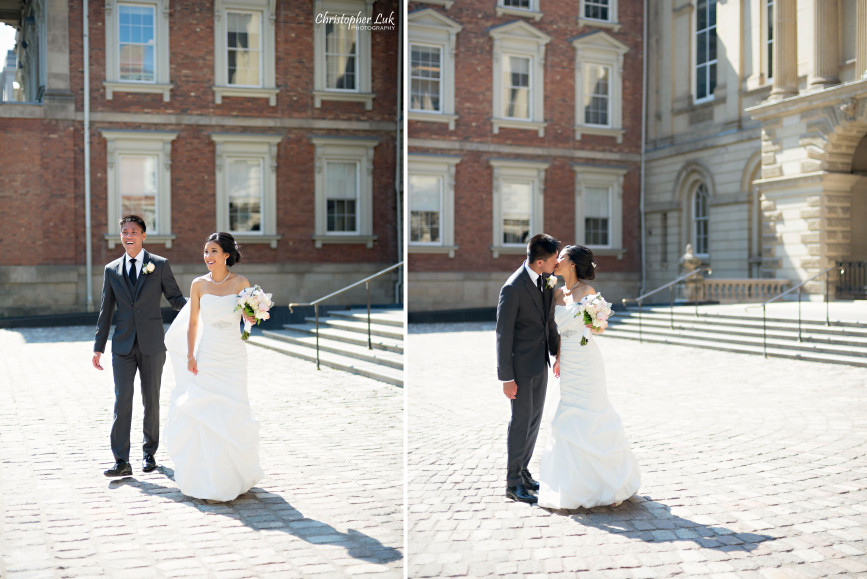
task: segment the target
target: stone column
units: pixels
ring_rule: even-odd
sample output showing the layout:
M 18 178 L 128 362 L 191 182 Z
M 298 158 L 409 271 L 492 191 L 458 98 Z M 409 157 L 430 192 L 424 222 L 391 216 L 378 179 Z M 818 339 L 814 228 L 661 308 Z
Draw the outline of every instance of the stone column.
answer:
M 857 31 L 856 50 L 856 78 L 867 78 L 867 26 L 863 25 L 867 20 L 867 0 L 857 0 L 856 18 L 859 25 L 855 26 Z
M 838 21 L 839 5 L 839 0 L 814 0 L 813 9 L 813 45 L 811 74 L 808 85 L 812 88 L 824 88 L 839 83 L 838 71 L 839 65 L 839 25 Z
M 777 0 L 774 4 L 774 27 L 773 62 L 773 88 L 770 95 L 770 100 L 778 100 L 798 94 L 797 47 L 797 0 Z

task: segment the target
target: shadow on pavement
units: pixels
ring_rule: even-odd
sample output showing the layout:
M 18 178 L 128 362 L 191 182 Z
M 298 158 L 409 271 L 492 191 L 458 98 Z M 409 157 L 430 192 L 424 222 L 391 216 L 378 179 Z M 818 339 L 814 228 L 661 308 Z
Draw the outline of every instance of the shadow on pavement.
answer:
M 384 564 L 399 560 L 403 557 L 398 549 L 383 545 L 380 541 L 361 532 L 351 529 L 344 533 L 325 523 L 306 518 L 281 496 L 255 487 L 232 501 L 226 502 L 209 501 L 186 496 L 175 487 L 168 487 L 130 477 L 112 481 L 108 487 L 114 489 L 124 485 L 132 486 L 145 494 L 157 496 L 190 506 L 204 513 L 222 515 L 238 520 L 251 529 L 258 531 L 267 529 L 285 532 L 314 545 L 327 544 L 345 547 L 349 556 L 376 564 Z M 160 465 L 159 471 L 173 480 L 173 470 Z M 262 516 L 262 509 L 267 509 L 268 516 Z
M 640 500 L 627 501 L 617 508 L 601 507 L 592 509 L 564 510 L 549 510 L 554 514 L 567 516 L 579 524 L 622 535 L 634 539 L 656 543 L 682 541 L 692 541 L 701 547 L 719 551 L 754 550 L 763 542 L 776 540 L 777 537 L 752 533 L 741 533 L 716 525 L 706 525 L 677 516 L 672 515 L 668 506 L 645 497 L 636 497 Z

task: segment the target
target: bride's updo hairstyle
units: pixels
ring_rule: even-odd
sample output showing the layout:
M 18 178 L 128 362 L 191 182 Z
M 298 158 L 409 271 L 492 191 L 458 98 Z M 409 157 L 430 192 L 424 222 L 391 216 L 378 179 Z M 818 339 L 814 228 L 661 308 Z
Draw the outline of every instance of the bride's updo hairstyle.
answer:
M 220 246 L 223 252 L 229 254 L 229 256 L 226 261 L 226 265 L 230 267 L 241 260 L 241 255 L 239 251 L 239 247 L 235 241 L 234 237 L 230 233 L 222 232 L 214 232 L 207 238 L 206 242 L 215 242 Z
M 574 266 L 576 275 L 579 280 L 588 281 L 595 279 L 595 271 L 596 265 L 592 251 L 586 247 L 578 245 L 571 245 L 566 248 L 567 255 Z

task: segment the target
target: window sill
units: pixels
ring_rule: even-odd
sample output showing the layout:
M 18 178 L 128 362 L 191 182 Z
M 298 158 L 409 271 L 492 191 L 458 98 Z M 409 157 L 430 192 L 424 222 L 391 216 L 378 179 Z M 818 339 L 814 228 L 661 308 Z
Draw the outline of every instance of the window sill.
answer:
M 489 246 L 492 253 L 492 257 L 495 259 L 499 258 L 500 254 L 507 255 L 522 255 L 526 256 L 527 248 L 525 244 L 521 244 L 523 245 Z
M 213 86 L 212 89 L 215 94 L 215 104 L 222 104 L 223 97 L 262 98 L 267 98 L 270 106 L 276 106 L 276 99 L 280 89 L 273 88 L 238 87 L 226 86 Z
M 166 249 L 171 249 L 176 235 L 172 234 L 161 235 L 157 234 L 149 234 L 144 242 L 145 245 L 152 244 L 160 244 L 164 245 Z M 105 241 L 107 242 L 107 248 L 112 249 L 121 244 L 119 233 L 108 234 L 108 233 L 103 236 Z
M 373 93 L 349 92 L 318 90 L 313 91 L 315 108 L 321 108 L 322 101 L 330 100 L 331 101 L 356 102 L 361 102 L 365 104 L 365 110 L 372 110 L 373 101 L 376 95 Z
M 105 81 L 103 83 L 107 100 L 112 100 L 114 92 L 151 93 L 162 94 L 164 102 L 170 102 L 170 93 L 174 86 L 173 84 L 138 83 L 134 83 L 114 81 Z
M 448 114 L 427 112 L 413 111 L 408 112 L 408 119 L 415 121 L 429 122 L 448 123 L 450 131 L 455 129 L 455 122 L 458 117 L 457 115 L 452 115 Z
M 411 243 L 408 246 L 408 253 L 415 254 L 448 254 L 448 258 L 455 258 L 455 253 L 459 247 L 454 245 L 415 245 Z
M 625 133 L 625 129 L 610 128 L 604 127 L 599 127 L 584 125 L 577 125 L 574 127 L 575 133 L 575 139 L 580 140 L 583 134 L 607 136 L 616 138 L 616 142 L 620 145 L 623 141 L 623 137 Z
M 447 11 L 454 4 L 454 0 L 419 0 L 419 3 L 438 5 L 443 6 Z
M 624 248 L 603 248 L 595 247 L 591 245 L 586 246 L 593 251 L 594 256 L 616 256 L 618 260 L 622 260 L 624 254 L 628 251 Z
M 312 236 L 316 249 L 321 248 L 325 244 L 365 244 L 368 249 L 372 249 L 379 236 L 371 235 L 350 235 L 321 234 Z
M 270 235 L 266 234 L 260 235 L 255 234 L 233 233 L 233 236 L 238 243 L 243 244 L 269 244 L 272 249 L 277 249 L 278 241 L 283 237 L 280 235 Z
M 536 21 L 538 21 L 543 17 L 543 12 L 503 6 L 497 6 L 496 11 L 497 16 L 502 16 L 506 15 L 511 16 L 518 16 L 528 18 L 532 18 Z
M 548 123 L 542 122 L 516 120 L 512 119 L 494 118 L 492 120 L 494 134 L 499 134 L 500 128 L 511 128 L 523 130 L 536 130 L 539 137 L 544 137 L 546 124 Z
M 585 18 L 578 16 L 577 21 L 579 26 L 590 27 L 597 27 L 609 29 L 616 33 L 619 32 L 622 25 L 618 22 L 614 22 Z

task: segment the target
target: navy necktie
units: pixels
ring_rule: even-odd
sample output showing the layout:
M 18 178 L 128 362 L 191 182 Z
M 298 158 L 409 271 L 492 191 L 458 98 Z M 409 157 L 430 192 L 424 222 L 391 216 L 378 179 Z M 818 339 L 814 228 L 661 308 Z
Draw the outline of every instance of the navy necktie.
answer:
M 537 286 L 540 291 L 544 290 L 543 289 L 542 281 L 542 277 L 540 274 L 537 278 Z
M 137 282 L 137 277 L 135 264 L 136 260 L 135 258 L 130 259 L 131 266 L 129 272 L 129 277 L 131 282 L 134 287 Z

